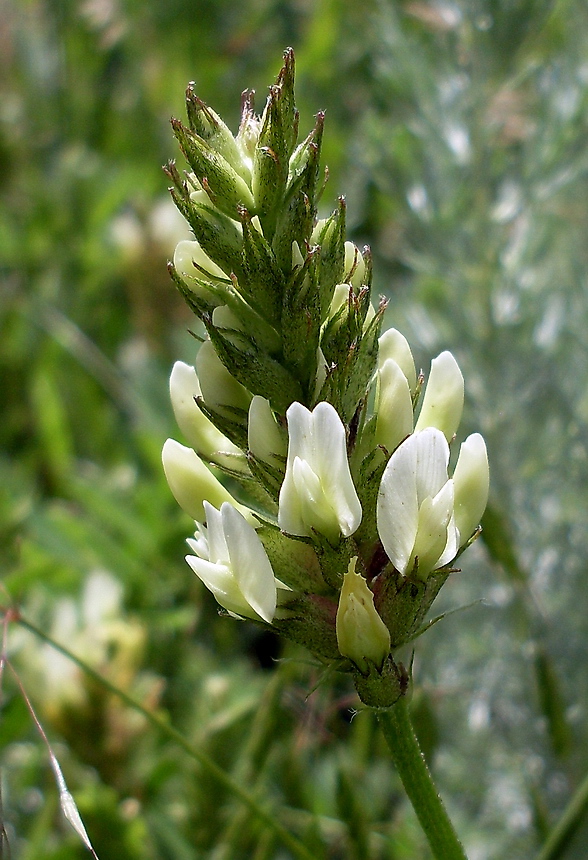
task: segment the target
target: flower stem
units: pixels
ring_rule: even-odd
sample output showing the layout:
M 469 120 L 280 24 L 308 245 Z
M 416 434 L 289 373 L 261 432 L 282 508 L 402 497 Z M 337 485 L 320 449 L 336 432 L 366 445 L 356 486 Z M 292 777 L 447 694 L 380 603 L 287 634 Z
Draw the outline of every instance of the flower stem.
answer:
M 467 856 L 458 838 L 441 799 L 438 793 L 414 732 L 410 718 L 406 697 L 402 696 L 392 707 L 377 710 L 377 716 L 401 780 L 427 838 L 431 849 L 436 860 L 467 860 Z

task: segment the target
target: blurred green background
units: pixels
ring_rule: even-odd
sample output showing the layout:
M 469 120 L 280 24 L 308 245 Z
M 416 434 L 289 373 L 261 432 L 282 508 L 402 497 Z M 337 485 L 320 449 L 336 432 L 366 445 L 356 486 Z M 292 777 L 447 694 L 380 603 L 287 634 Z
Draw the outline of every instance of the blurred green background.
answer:
M 406 334 L 423 369 L 440 350 L 451 348 L 465 373 L 467 397 L 463 434 L 481 429 L 489 444 L 493 495 L 484 534 L 440 596 L 439 610 L 470 606 L 439 623 L 416 644 L 414 713 L 419 735 L 471 860 L 531 858 L 588 770 L 588 602 L 586 550 L 588 543 L 588 6 L 581 0 L 362 0 L 150 0 L 4 0 L 0 5 L 0 390 L 0 538 L 5 607 L 10 603 L 145 706 L 155 709 L 257 796 L 318 858 L 416 860 L 430 856 L 368 712 L 352 715 L 357 701 L 346 678 L 322 678 L 306 655 L 223 617 L 181 558 L 191 523 L 176 505 L 163 479 L 159 452 L 166 436 L 176 435 L 166 385 L 174 359 L 194 360 L 190 318 L 164 267 L 186 229 L 171 208 L 160 166 L 177 152 L 167 120 L 182 115 L 187 81 L 237 130 L 241 90 L 256 87 L 260 109 L 288 44 L 296 50 L 301 131 L 306 134 L 318 109 L 327 108 L 324 154 L 331 176 L 323 199 L 326 213 L 340 192 L 347 195 L 350 238 L 374 249 L 376 291 L 391 298 L 388 321 Z M 209 774 L 127 707 L 16 623 L 8 631 L 9 652 L 67 777 L 100 860 L 258 860 L 293 856 Z M 48 757 L 12 676 L 5 671 L 0 729 L 3 818 L 13 857 L 25 860 L 74 860 L 88 855 L 61 816 Z M 588 827 L 584 820 L 559 857 L 582 859 L 588 855 Z

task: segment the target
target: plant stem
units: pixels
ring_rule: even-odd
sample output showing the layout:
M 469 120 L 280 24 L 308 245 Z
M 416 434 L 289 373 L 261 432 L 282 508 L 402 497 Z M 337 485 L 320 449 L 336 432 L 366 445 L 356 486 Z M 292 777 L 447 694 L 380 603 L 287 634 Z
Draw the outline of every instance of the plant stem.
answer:
M 554 860 L 563 856 L 564 851 L 575 832 L 587 810 L 588 804 L 588 776 L 585 776 L 557 823 L 548 835 L 544 844 L 536 860 Z
M 268 827 L 283 844 L 300 860 L 316 860 L 315 856 L 292 834 L 278 821 L 274 812 L 265 808 L 238 783 L 234 780 L 207 755 L 188 741 L 185 737 L 162 718 L 146 708 L 122 690 L 118 688 L 90 666 L 62 645 L 57 642 L 37 627 L 20 616 L 12 619 L 67 657 L 87 675 L 111 693 L 117 696 L 131 708 L 142 715 L 152 726 L 179 746 L 192 758 L 196 760 L 208 773 L 228 790 Z
M 377 710 L 377 716 L 401 780 L 427 838 L 431 849 L 436 860 L 467 860 L 466 854 L 459 840 L 436 788 L 414 732 L 410 718 L 406 697 L 402 696 L 391 708 Z

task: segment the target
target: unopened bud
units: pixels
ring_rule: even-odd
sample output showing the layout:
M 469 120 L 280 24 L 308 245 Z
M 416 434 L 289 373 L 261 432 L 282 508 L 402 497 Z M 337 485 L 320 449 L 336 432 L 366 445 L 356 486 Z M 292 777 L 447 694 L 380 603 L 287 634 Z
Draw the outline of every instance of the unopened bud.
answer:
M 339 604 L 336 619 L 336 629 L 338 645 L 340 653 L 351 660 L 365 676 L 370 673 L 370 664 L 380 670 L 390 651 L 390 633 L 375 608 L 373 595 L 364 577 L 355 570 L 357 556 L 350 560 L 348 570 L 344 577 L 339 599 Z
M 430 374 L 426 387 L 423 401 L 418 419 L 415 428 L 415 432 L 430 427 L 435 427 L 443 432 L 448 442 L 452 441 L 460 422 L 463 410 L 464 396 L 464 381 L 463 376 L 455 359 L 449 351 L 445 351 L 432 361 Z

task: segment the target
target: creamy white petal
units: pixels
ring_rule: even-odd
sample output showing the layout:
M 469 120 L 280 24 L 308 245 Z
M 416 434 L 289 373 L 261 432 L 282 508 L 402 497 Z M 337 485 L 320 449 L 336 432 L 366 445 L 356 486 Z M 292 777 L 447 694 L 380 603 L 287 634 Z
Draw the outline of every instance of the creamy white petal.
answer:
M 415 391 L 417 378 L 415 365 L 411 350 L 407 340 L 398 330 L 392 328 L 385 331 L 379 339 L 378 363 L 380 370 L 388 359 L 393 359 L 400 367 L 406 378 L 411 391 Z
M 450 352 L 445 351 L 432 361 L 431 369 L 415 431 L 423 430 L 428 427 L 435 427 L 442 431 L 448 441 L 452 439 L 459 425 L 463 409 L 464 395 L 464 380 L 456 360 Z
M 342 533 L 345 537 L 350 536 L 360 525 L 362 514 L 361 506 L 352 479 L 347 454 L 345 429 L 339 415 L 331 404 L 324 402 L 317 404 L 312 414 L 314 421 L 314 437 L 316 448 L 316 456 L 320 459 L 316 464 L 319 472 L 324 492 L 336 514 Z
M 416 479 L 417 443 L 415 436 L 409 436 L 396 450 L 389 459 L 383 474 L 377 499 L 377 526 L 379 535 L 386 553 L 399 572 L 405 573 L 409 564 L 418 529 L 419 501 L 417 495 Z
M 416 472 L 415 477 L 416 481 L 417 495 L 419 502 L 428 496 L 435 497 L 448 480 L 449 447 L 446 439 L 441 431 L 433 427 L 429 427 L 419 432 L 415 432 L 413 438 L 416 451 Z
M 378 372 L 378 387 L 376 417 L 375 443 L 382 446 L 389 452 L 393 452 L 400 442 L 412 432 L 413 426 L 413 411 L 411 395 L 407 378 L 400 366 L 394 359 L 388 358 Z
M 205 522 L 205 513 L 203 505 L 205 500 L 218 507 L 225 501 L 232 503 L 249 521 L 255 522 L 255 518 L 248 508 L 239 504 L 223 486 L 193 450 L 169 438 L 163 446 L 162 459 L 164 470 L 169 487 L 180 507 L 197 522 Z
M 201 344 L 196 357 L 196 369 L 204 401 L 209 408 L 223 412 L 223 407 L 240 408 L 247 412 L 252 395 L 231 375 L 218 356 L 211 341 L 207 340 Z M 235 417 L 232 413 L 229 417 Z
M 230 454 L 243 459 L 243 453 L 220 432 L 203 413 L 196 403 L 196 398 L 202 395 L 195 368 L 178 360 L 174 365 L 170 378 L 170 397 L 177 424 L 188 442 L 203 456 L 208 459 L 214 459 L 220 454 Z
M 277 422 L 268 400 L 256 394 L 250 402 L 248 420 L 248 446 L 250 451 L 256 458 L 283 470 L 287 451 L 287 445 L 284 435 Z
M 270 623 L 275 615 L 277 596 L 276 582 L 271 565 L 265 550 L 254 528 L 229 504 L 223 504 L 220 512 L 230 559 L 230 564 L 244 599 L 262 619 Z
M 487 504 L 489 489 L 489 470 L 486 446 L 483 438 L 478 432 L 471 435 L 462 443 L 453 478 L 455 485 L 455 523 L 459 533 L 461 546 L 467 541 L 479 524 Z
M 435 498 L 427 497 L 420 506 L 417 535 L 411 561 L 418 557 L 418 574 L 420 578 L 424 578 L 437 566 L 440 557 L 447 545 L 448 527 L 453 510 L 453 485 L 452 481 L 447 481 Z
M 327 536 L 330 541 L 336 541 L 341 533 L 347 537 L 356 530 L 361 520 L 361 506 L 354 487 L 347 459 L 345 429 L 335 409 L 329 403 L 319 403 L 312 413 L 300 403 L 292 403 L 287 412 L 289 437 L 286 475 L 280 492 L 278 521 L 282 530 L 288 533 L 309 536 L 315 530 Z

